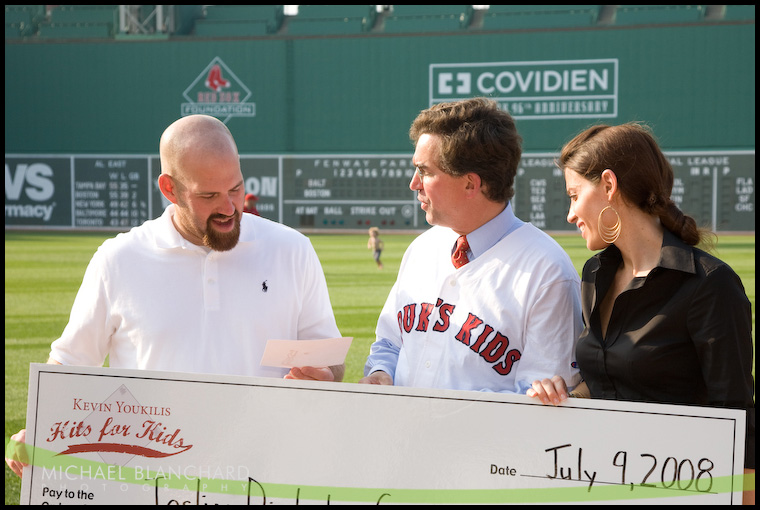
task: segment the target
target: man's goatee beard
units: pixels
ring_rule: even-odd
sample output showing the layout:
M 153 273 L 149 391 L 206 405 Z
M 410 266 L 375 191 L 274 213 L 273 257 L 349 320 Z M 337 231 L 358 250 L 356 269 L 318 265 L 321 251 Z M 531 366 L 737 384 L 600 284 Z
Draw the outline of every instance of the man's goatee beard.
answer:
M 226 218 L 221 216 L 212 216 L 207 220 L 206 233 L 203 237 L 203 241 L 204 245 L 216 251 L 226 251 L 230 250 L 236 246 L 239 240 L 240 232 L 240 213 L 236 210 L 233 216 L 234 226 L 232 231 L 225 233 L 221 233 L 215 230 L 212 224 L 213 218 Z

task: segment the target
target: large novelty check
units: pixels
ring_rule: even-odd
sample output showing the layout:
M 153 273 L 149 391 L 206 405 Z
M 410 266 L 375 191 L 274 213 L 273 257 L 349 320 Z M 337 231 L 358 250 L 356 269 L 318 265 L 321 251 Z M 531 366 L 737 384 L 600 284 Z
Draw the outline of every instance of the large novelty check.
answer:
M 27 438 L 30 465 L 23 476 L 21 502 L 36 504 L 106 504 L 439 503 L 532 503 L 636 501 L 727 504 L 741 502 L 745 411 L 576 399 L 557 407 L 543 406 L 526 397 L 476 392 L 428 390 L 380 386 L 33 364 L 30 368 Z

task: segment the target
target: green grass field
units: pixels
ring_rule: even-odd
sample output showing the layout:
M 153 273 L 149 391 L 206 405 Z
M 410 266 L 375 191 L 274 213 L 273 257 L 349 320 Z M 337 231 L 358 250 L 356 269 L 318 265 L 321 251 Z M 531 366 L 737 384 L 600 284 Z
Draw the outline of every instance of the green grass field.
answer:
M 6 446 L 10 436 L 25 426 L 29 362 L 44 363 L 48 356 L 50 343 L 60 335 L 68 319 L 68 314 L 88 262 L 97 248 L 110 234 L 5 232 L 5 430 Z M 355 337 L 346 361 L 347 368 L 345 382 L 356 382 L 361 378 L 365 360 L 374 337 L 375 322 L 396 276 L 404 250 L 415 236 L 382 233 L 385 248 L 382 257 L 385 269 L 378 270 L 368 248 L 366 235 L 314 235 L 310 237 L 323 265 L 337 322 L 342 335 Z M 741 277 L 752 305 L 754 322 L 755 284 L 755 240 L 753 236 L 719 236 L 714 253 L 730 264 Z M 590 253 L 579 235 L 569 234 L 555 237 L 569 254 L 579 272 Z M 19 504 L 20 480 L 5 466 L 5 504 Z

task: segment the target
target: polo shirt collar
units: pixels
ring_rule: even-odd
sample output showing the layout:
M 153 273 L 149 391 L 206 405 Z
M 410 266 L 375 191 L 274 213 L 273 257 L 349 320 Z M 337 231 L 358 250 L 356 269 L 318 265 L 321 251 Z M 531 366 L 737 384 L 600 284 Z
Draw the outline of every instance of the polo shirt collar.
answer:
M 156 229 L 154 233 L 154 241 L 157 248 L 166 249 L 182 248 L 191 243 L 184 239 L 176 229 L 172 220 L 175 208 L 174 204 L 169 204 L 160 217 L 156 219 Z
M 206 251 L 209 249 L 194 244 L 185 239 L 178 231 L 174 225 L 172 219 L 175 209 L 175 204 L 169 204 L 160 217 L 156 219 L 156 228 L 153 234 L 155 244 L 157 248 L 164 249 L 197 249 Z M 249 243 L 255 241 L 255 230 L 253 225 L 254 221 L 247 221 L 255 218 L 251 215 L 247 215 L 243 212 L 241 220 L 241 232 L 238 244 L 245 243 Z

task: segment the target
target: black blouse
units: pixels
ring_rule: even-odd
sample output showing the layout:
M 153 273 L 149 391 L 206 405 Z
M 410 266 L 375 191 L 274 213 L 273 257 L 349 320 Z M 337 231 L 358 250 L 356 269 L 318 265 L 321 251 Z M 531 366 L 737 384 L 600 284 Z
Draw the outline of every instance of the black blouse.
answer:
M 622 258 L 619 249 L 612 245 L 587 261 L 582 272 L 582 302 L 585 327 L 577 346 L 577 359 L 581 373 L 593 398 L 747 409 L 747 431 L 745 467 L 754 469 L 754 384 L 752 374 L 753 355 L 751 306 L 739 277 L 728 265 L 708 253 L 685 244 L 670 232 L 665 230 L 659 263 L 646 277 L 636 277 L 615 300 L 605 338 L 601 335 L 600 302 L 610 288 Z

